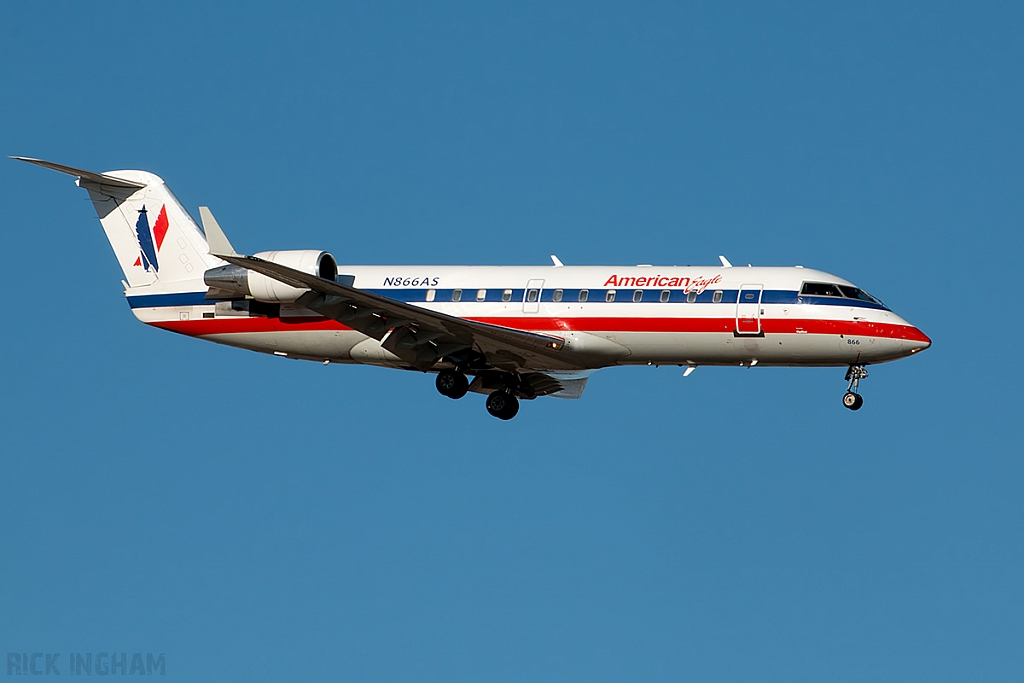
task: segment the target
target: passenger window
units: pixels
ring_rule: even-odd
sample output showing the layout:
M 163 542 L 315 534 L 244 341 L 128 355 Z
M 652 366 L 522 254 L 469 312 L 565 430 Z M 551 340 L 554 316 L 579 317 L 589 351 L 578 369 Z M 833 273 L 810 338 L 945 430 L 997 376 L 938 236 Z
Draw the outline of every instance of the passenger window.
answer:
M 530 289 L 527 293 L 526 302 L 536 302 L 538 299 L 538 289 Z
M 511 301 L 513 292 L 512 289 L 505 289 L 502 294 L 502 301 L 507 302 Z
M 581 289 L 579 293 L 578 300 L 580 302 L 586 302 L 588 299 L 589 291 L 585 289 Z
M 426 302 L 434 302 L 436 294 L 436 289 L 428 289 L 426 293 Z
M 744 298 L 747 300 L 753 300 L 755 297 L 756 296 L 752 293 L 746 293 Z
M 462 295 L 462 289 L 453 289 L 451 300 L 454 302 L 460 302 Z
M 671 295 L 670 290 L 663 290 L 660 295 L 660 302 L 664 303 L 669 301 Z
M 558 302 L 562 301 L 563 297 L 563 289 L 557 289 L 553 291 L 552 298 L 553 302 Z
M 606 302 L 612 302 L 615 300 L 616 292 L 615 290 L 608 290 L 606 293 Z
M 841 297 L 842 295 L 836 285 L 827 283 L 821 283 L 807 282 L 802 285 L 801 291 L 801 295 L 814 296 Z
M 721 303 L 723 296 L 723 290 L 716 290 L 713 295 L 713 303 Z
M 476 299 L 478 302 L 481 301 L 485 301 L 486 297 L 486 289 L 479 289 L 477 292 Z
M 696 301 L 697 297 L 697 292 L 695 291 L 690 291 L 687 295 L 686 299 L 687 303 L 693 303 Z
M 635 290 L 633 294 L 633 302 L 641 302 L 643 297 L 643 291 L 641 290 Z

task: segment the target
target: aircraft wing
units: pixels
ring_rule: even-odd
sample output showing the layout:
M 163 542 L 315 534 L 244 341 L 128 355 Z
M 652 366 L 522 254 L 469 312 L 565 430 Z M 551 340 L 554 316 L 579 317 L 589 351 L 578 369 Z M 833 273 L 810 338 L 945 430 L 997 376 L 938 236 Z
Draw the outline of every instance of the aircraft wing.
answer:
M 564 340 L 556 337 L 463 319 L 399 301 L 252 256 L 214 254 L 218 258 L 297 288 L 310 290 L 295 303 L 380 341 L 383 347 L 416 368 L 426 371 L 445 356 L 468 357 L 474 351 L 483 355 L 489 367 L 511 371 L 540 367 L 553 370 L 576 370 L 582 367 L 563 352 Z

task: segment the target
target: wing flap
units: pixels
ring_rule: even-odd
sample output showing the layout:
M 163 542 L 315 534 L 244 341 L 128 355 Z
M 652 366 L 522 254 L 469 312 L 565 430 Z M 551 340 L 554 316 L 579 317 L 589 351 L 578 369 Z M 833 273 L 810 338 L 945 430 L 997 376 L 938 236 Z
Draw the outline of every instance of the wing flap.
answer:
M 516 390 L 517 396 L 530 399 L 546 396 L 565 399 L 577 399 L 581 397 L 589 378 L 590 371 L 584 374 L 576 373 L 567 376 L 559 373 L 533 372 L 526 372 L 518 375 L 519 379 L 519 384 Z M 469 386 L 469 392 L 488 394 L 507 385 L 499 373 L 489 372 L 484 372 L 477 375 Z

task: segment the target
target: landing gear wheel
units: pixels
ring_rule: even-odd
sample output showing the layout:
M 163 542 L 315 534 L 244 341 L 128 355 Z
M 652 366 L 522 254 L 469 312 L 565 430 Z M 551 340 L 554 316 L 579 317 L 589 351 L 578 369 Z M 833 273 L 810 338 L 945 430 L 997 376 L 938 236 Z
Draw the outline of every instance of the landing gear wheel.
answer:
M 863 404 L 863 399 L 858 392 L 860 380 L 867 378 L 868 374 L 866 367 L 862 365 L 850 365 L 846 375 L 846 380 L 849 382 L 847 392 L 843 398 L 843 405 L 853 411 L 859 410 Z
M 510 420 L 518 413 L 519 407 L 519 400 L 513 395 L 503 390 L 492 392 L 488 397 L 486 403 L 486 407 L 489 413 L 493 416 L 503 420 Z
M 847 392 L 843 398 L 843 405 L 853 411 L 859 410 L 863 404 L 863 398 L 858 394 L 851 392 Z
M 444 396 L 454 399 L 462 398 L 468 392 L 469 382 L 465 375 L 456 371 L 446 370 L 440 372 L 437 377 L 435 382 L 437 390 Z

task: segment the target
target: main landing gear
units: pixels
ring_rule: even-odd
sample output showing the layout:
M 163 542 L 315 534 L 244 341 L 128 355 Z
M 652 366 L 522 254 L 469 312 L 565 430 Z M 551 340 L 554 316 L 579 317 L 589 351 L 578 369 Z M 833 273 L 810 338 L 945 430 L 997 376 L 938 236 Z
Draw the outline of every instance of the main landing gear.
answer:
M 846 375 L 846 379 L 849 383 L 847 391 L 843 398 L 843 405 L 853 411 L 859 410 L 863 404 L 863 397 L 858 394 L 860 379 L 867 378 L 868 374 L 865 366 L 861 365 L 851 365 Z
M 519 401 L 516 396 L 516 391 L 523 390 L 523 386 L 516 375 L 507 375 L 497 382 L 489 384 L 492 388 L 495 383 L 503 386 L 489 394 L 486 403 L 486 408 L 491 415 L 503 420 L 510 420 L 519 412 Z M 435 384 L 438 392 L 447 397 L 454 399 L 462 398 L 469 390 L 469 381 L 464 373 L 458 368 L 454 370 L 444 370 L 438 373 Z M 485 380 L 484 387 L 488 386 Z
M 511 392 L 505 389 L 500 389 L 490 394 L 487 399 L 486 403 L 486 407 L 489 413 L 493 416 L 503 420 L 510 420 L 519 412 L 519 401 Z
M 467 393 L 469 386 L 469 382 L 465 374 L 459 371 L 445 370 L 438 373 L 435 384 L 438 391 L 445 396 L 454 399 L 460 399 Z

